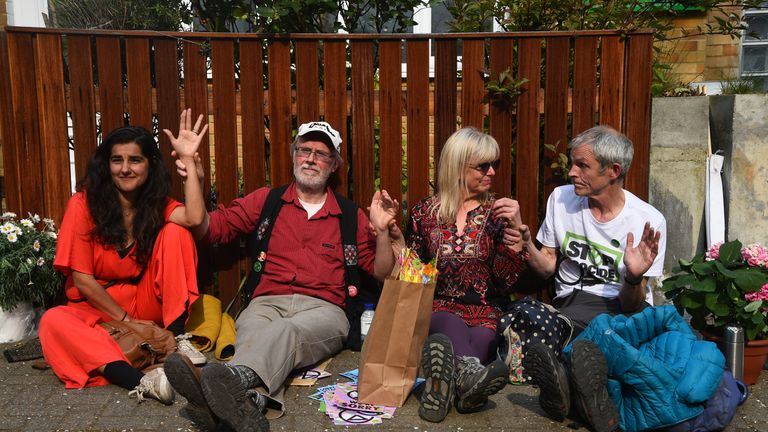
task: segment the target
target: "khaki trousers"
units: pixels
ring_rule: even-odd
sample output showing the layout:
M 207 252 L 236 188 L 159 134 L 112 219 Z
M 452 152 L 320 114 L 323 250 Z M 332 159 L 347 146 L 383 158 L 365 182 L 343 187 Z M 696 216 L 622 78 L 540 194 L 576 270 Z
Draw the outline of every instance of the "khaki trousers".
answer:
M 296 294 L 288 295 L 259 296 L 251 300 L 247 308 L 241 313 L 236 322 L 235 354 L 230 364 L 247 366 L 254 370 L 265 384 L 266 389 L 258 389 L 270 398 L 270 409 L 267 414 L 268 419 L 281 416 L 284 411 L 284 399 L 285 381 L 294 369 L 310 366 L 335 354 L 343 348 L 349 329 L 349 323 L 343 309 L 327 301 L 308 296 Z

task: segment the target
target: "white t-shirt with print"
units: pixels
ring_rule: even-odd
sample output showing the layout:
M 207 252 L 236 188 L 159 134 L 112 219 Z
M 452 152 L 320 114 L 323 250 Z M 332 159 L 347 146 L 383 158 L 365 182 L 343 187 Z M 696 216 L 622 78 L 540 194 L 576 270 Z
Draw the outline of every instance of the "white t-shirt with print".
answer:
M 625 197 L 625 206 L 618 215 L 608 222 L 600 222 L 594 218 L 588 206 L 588 198 L 576 195 L 572 184 L 555 188 L 548 200 L 545 219 L 536 238 L 543 246 L 555 248 L 561 252 L 564 259 L 557 273 L 556 284 L 556 298 L 567 296 L 576 288 L 607 298 L 616 298 L 622 285 L 625 269 L 623 261 L 627 235 L 630 231 L 634 234 L 634 247 L 639 243 L 646 222 L 650 222 L 651 227 L 660 232 L 659 252 L 651 267 L 643 276 L 650 277 L 662 276 L 666 238 L 666 222 L 664 216 L 657 210 L 628 191 L 623 190 Z M 646 302 L 654 304 L 650 286 L 646 286 Z

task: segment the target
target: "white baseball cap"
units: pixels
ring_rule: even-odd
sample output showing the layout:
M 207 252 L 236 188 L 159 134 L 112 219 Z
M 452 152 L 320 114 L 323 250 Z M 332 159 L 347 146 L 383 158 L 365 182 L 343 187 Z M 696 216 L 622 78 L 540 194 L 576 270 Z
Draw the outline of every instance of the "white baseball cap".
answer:
M 311 122 L 305 123 L 299 126 L 297 136 L 319 140 L 325 143 L 330 147 L 331 146 L 340 154 L 342 140 L 340 134 L 329 123 L 322 121 Z M 311 137 L 304 137 L 310 133 Z

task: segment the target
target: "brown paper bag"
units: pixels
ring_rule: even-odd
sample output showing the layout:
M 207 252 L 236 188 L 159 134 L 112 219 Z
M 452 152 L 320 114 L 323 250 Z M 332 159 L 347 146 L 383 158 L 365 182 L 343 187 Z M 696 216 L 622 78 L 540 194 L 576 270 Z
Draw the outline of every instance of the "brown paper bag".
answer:
M 407 282 L 388 277 L 385 282 L 372 323 L 363 345 L 359 369 L 358 400 L 363 403 L 390 406 L 402 406 L 413 388 L 418 373 L 423 345 L 428 334 L 432 310 L 435 284 L 425 284 Z

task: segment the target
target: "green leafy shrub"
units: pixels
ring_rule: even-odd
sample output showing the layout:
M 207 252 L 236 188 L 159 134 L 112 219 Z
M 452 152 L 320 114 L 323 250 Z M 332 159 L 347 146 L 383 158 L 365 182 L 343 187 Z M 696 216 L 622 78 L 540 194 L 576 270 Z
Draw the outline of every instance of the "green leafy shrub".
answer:
M 0 218 L 0 276 L 0 307 L 6 310 L 12 309 L 20 302 L 28 301 L 40 306 L 60 290 L 62 282 L 62 275 L 54 269 L 53 264 L 56 248 L 57 233 L 53 219 L 42 219 L 36 214 L 17 221 L 15 213 L 4 213 Z
M 683 309 L 691 315 L 691 324 L 695 329 L 719 336 L 727 325 L 735 324 L 742 327 L 748 340 L 764 339 L 768 337 L 768 250 L 756 243 L 743 247 L 741 242 L 735 240 L 722 244 L 716 244 L 708 251 L 689 260 L 679 259 L 680 267 L 674 270 L 678 273 L 663 281 L 663 290 L 679 309 Z

